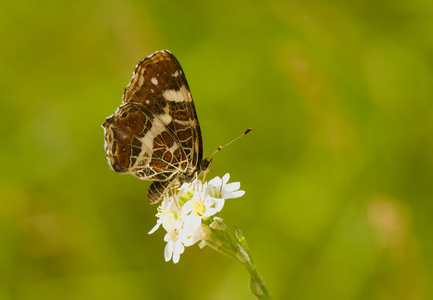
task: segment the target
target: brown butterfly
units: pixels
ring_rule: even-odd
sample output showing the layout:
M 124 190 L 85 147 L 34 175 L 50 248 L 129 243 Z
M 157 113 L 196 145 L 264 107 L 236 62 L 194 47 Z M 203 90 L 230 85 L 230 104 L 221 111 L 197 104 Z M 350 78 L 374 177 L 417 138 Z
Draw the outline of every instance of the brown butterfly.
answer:
M 124 92 L 122 104 L 102 125 L 105 131 L 105 153 L 113 170 L 122 173 L 129 173 L 141 179 L 153 181 L 148 191 L 148 199 L 151 204 L 159 202 L 170 188 L 177 186 L 185 182 L 190 182 L 202 172 L 206 172 L 210 166 L 211 160 L 203 159 L 202 138 L 199 123 L 189 87 L 183 71 L 177 59 L 167 49 L 153 53 L 137 64 L 132 79 Z

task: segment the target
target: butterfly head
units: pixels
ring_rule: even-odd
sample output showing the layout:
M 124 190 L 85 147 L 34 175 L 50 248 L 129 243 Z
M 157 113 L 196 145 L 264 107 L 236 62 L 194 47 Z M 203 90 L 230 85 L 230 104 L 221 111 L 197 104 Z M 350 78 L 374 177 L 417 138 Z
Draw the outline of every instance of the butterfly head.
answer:
M 212 159 L 208 160 L 209 159 L 203 159 L 200 163 L 198 167 L 200 173 L 205 173 L 209 171 L 212 163 Z

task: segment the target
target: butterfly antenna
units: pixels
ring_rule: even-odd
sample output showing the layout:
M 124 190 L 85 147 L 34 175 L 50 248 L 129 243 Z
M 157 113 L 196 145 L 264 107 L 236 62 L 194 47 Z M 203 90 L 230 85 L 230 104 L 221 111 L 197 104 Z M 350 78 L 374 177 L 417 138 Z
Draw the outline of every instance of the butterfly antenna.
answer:
M 248 128 L 245 132 L 236 138 L 225 145 L 223 146 L 219 146 L 217 150 L 216 150 L 205 158 L 206 159 L 207 159 L 215 154 L 224 148 L 241 138 L 247 134 L 252 130 L 252 128 Z

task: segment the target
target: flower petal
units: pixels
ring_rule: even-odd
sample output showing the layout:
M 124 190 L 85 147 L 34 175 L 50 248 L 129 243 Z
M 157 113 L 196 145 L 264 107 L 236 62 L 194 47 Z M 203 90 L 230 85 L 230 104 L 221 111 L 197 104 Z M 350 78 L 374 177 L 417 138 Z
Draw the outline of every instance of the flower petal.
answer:
M 169 261 L 172 257 L 173 251 L 174 249 L 173 242 L 171 239 L 167 244 L 165 248 L 164 253 L 165 261 Z
M 223 198 L 227 199 L 238 198 L 244 195 L 245 193 L 245 191 L 241 190 L 237 191 L 231 192 L 224 192 L 223 190 Z
M 230 174 L 228 173 L 227 173 L 223 176 L 222 180 L 224 184 L 226 184 L 230 178 Z
M 177 241 L 174 246 L 173 258 L 173 262 L 176 263 L 178 263 L 180 258 L 180 254 L 182 254 L 183 253 L 185 248 L 181 242 L 179 241 Z
M 240 187 L 240 182 L 234 182 L 232 183 L 227 184 L 224 186 L 224 190 L 230 191 L 234 191 L 239 189 Z
M 158 218 L 157 223 L 148 233 L 148 234 L 152 234 L 153 233 L 159 228 L 162 223 L 161 219 L 159 219 Z
M 225 199 L 223 198 L 214 198 L 209 196 L 206 200 L 205 204 L 206 210 L 204 214 L 203 213 L 203 217 L 209 217 L 214 215 L 220 211 L 221 211 L 225 203 Z
M 221 178 L 217 176 L 218 177 L 215 177 L 208 182 L 208 185 L 211 186 L 221 186 L 222 182 Z

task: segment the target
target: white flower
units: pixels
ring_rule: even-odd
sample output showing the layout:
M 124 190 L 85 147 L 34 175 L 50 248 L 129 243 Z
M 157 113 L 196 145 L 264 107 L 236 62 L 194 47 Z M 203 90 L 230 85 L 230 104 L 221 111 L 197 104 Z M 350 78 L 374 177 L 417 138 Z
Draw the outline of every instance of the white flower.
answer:
M 175 210 L 176 212 L 177 210 L 174 200 L 173 202 L 173 197 L 169 196 L 169 194 L 166 194 L 163 199 L 162 203 L 161 204 L 158 208 L 158 212 L 156 215 L 159 219 L 158 218 L 157 223 L 151 230 L 148 234 L 151 234 L 157 230 L 170 215 L 171 214 L 175 214 Z
M 148 232 L 150 234 L 156 231 L 161 225 L 167 232 L 163 240 L 167 242 L 164 253 L 166 262 L 172 259 L 174 263 L 178 262 L 185 248 L 201 241 L 198 246 L 203 247 L 206 240 L 210 238 L 212 230 L 225 230 L 227 227 L 217 215 L 222 209 L 225 203 L 225 199 L 241 197 L 245 192 L 237 190 L 241 187 L 239 182 L 232 183 L 228 183 L 230 176 L 228 173 L 221 178 L 216 177 L 207 183 L 195 180 L 190 183 L 185 183 L 177 189 L 174 195 L 167 194 L 165 195 L 156 215 L 158 217 L 157 224 Z
M 215 198 L 210 196 L 210 191 L 206 182 L 202 187 L 200 182 L 199 184 L 200 188 L 196 190 L 190 200 L 186 202 L 182 208 L 182 211 L 187 214 L 191 213 L 195 215 L 200 217 L 207 218 L 212 216 L 221 211 L 225 203 L 225 199 L 221 198 Z
M 197 216 L 192 215 L 188 215 L 185 219 L 183 224 L 183 228 L 180 231 L 180 237 L 183 243 L 186 247 L 194 244 L 200 240 L 201 238 L 201 218 Z
M 192 185 L 196 182 L 194 181 L 190 183 L 183 183 L 181 187 L 177 189 L 177 194 L 178 198 L 184 197 L 188 197 L 188 193 L 193 193 L 195 186 Z
M 241 190 L 237 191 L 240 187 L 240 183 L 238 182 L 231 183 L 229 184 L 227 183 L 230 177 L 229 172 L 222 177 L 223 178 L 216 177 L 209 181 L 208 186 L 211 196 L 217 198 L 222 198 L 226 199 L 237 198 L 243 196 L 246 192 Z
M 180 258 L 180 254 L 184 252 L 184 246 L 181 239 L 179 239 L 179 233 L 181 228 L 183 224 L 180 220 L 175 220 L 175 216 L 173 214 L 169 214 L 162 223 L 163 227 L 167 232 L 163 240 L 167 242 L 164 253 L 165 257 L 165 261 L 169 261 L 172 257 L 174 264 L 178 262 Z

